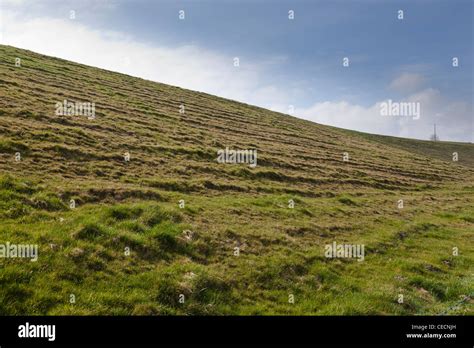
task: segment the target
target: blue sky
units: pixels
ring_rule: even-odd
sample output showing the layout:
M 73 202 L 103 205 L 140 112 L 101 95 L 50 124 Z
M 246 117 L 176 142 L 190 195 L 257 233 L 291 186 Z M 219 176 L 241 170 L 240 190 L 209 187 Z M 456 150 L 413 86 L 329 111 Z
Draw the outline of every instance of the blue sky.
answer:
M 2 0 L 2 43 L 8 44 L 55 56 L 230 98 L 287 113 L 291 104 L 295 116 L 340 127 L 391 135 L 428 139 L 435 121 L 442 140 L 474 141 L 473 114 L 473 0 L 380 1 L 364 0 L 301 1 L 295 0 L 260 1 L 236 0 L 153 1 L 149 0 L 129 1 L 52 1 Z M 389 99 L 396 101 L 412 101 L 421 103 L 422 116 L 418 119 L 380 116 L 379 104 Z M 452 67 L 452 57 L 459 57 L 459 67 Z M 342 67 L 343 56 L 350 59 L 349 67 Z M 240 67 L 233 67 L 233 57 L 240 58 Z M 288 20 L 288 10 L 296 12 L 294 20 Z M 178 19 L 179 10 L 185 10 L 185 20 Z M 399 9 L 404 10 L 404 20 L 397 19 Z M 75 19 L 69 19 L 70 9 L 75 11 Z M 25 24 L 22 29 L 17 27 L 20 22 Z

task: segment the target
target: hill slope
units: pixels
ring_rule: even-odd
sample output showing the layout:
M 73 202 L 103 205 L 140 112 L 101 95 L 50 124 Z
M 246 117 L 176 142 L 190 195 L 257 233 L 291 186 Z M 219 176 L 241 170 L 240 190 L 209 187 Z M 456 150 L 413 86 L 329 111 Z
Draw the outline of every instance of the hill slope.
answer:
M 474 215 L 473 201 L 474 193 L 473 144 L 461 144 L 458 163 L 451 160 L 452 148 L 437 142 L 435 155 L 429 142 L 394 144 L 392 140 L 324 126 L 229 100 L 90 67 L 6 46 L 0 46 L 0 187 L 0 242 L 39 244 L 38 262 L 18 259 L 0 259 L 0 314 L 404 314 L 471 313 Z M 217 150 L 226 149 L 257 149 L 257 165 L 217 163 Z M 364 260 L 324 257 L 325 246 L 334 242 L 366 246 Z M 56 115 L 56 103 L 66 101 L 95 103 L 95 116 L 92 120 L 82 115 Z M 15 66 L 15 58 L 21 58 L 21 66 Z M 452 255 L 455 247 L 459 249 L 459 256 Z M 396 302 L 403 293 L 404 303 Z M 449 309 L 460 301 L 462 305 Z
M 354 131 L 347 131 L 348 133 L 355 134 L 367 139 L 398 148 L 429 157 L 439 159 L 443 161 L 452 161 L 455 153 L 458 155 L 458 163 L 465 166 L 474 167 L 474 158 L 473 143 L 468 143 L 437 141 L 438 142 L 401 138 L 397 137 L 380 135 L 363 133 Z

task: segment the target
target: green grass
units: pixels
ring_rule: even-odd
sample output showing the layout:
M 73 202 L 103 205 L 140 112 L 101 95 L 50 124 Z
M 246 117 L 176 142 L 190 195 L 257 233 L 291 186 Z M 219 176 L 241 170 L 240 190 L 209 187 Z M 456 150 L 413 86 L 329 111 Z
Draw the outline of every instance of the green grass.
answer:
M 474 145 L 426 142 L 364 134 L 320 125 L 245 104 L 48 57 L 7 46 L 0 46 L 0 87 L 5 98 L 0 98 L 0 243 L 38 244 L 38 262 L 17 258 L 0 258 L 0 315 L 253 315 L 370 315 L 473 314 L 474 214 Z M 54 115 L 54 103 L 66 99 L 96 102 L 96 120 Z M 258 149 L 258 166 L 223 165 L 216 162 L 216 151 L 227 146 L 237 149 Z M 365 245 L 365 260 L 324 257 L 325 246 L 333 242 Z M 459 151 L 459 162 L 452 162 L 450 152 Z M 15 56 L 22 58 L 22 68 L 14 67 Z M 186 102 L 186 115 L 179 114 L 180 103 Z M 342 153 L 350 152 L 350 162 L 343 162 Z M 122 157 L 127 150 L 132 157 L 128 163 Z M 16 152 L 21 152 L 21 162 L 14 159 Z M 401 293 L 404 297 L 403 304 L 396 301 Z M 398 208 L 398 201 L 403 199 L 403 209 Z

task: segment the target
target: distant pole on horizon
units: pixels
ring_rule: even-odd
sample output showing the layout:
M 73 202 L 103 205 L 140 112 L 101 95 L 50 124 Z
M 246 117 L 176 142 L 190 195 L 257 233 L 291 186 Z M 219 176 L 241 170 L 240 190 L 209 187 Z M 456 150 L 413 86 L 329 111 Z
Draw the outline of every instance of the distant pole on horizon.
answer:
M 434 139 L 432 140 L 437 141 L 436 128 L 436 123 L 434 123 Z

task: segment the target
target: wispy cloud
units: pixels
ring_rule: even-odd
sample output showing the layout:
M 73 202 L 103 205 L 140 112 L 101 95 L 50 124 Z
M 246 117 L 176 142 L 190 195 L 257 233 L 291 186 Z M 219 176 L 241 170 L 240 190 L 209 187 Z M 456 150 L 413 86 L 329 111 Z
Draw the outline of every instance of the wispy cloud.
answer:
M 403 73 L 397 77 L 390 83 L 389 88 L 395 91 L 403 93 L 408 93 L 413 92 L 420 89 L 420 87 L 425 83 L 425 78 L 421 74 L 415 73 Z

